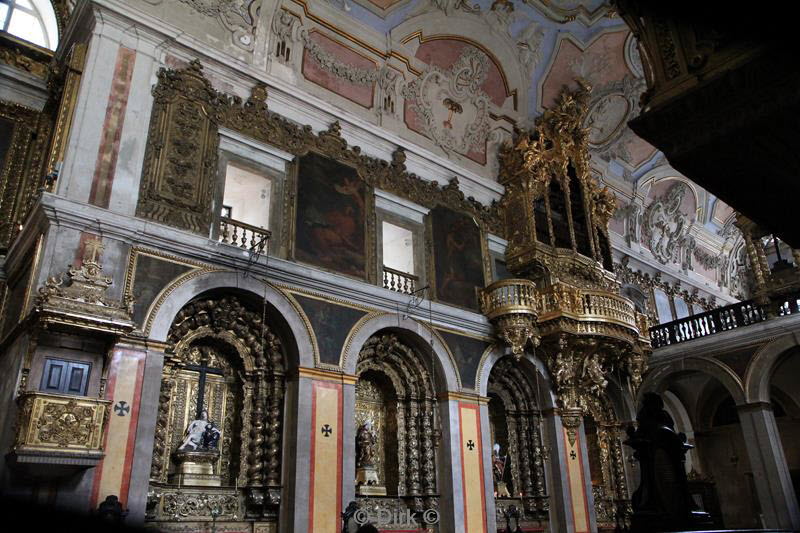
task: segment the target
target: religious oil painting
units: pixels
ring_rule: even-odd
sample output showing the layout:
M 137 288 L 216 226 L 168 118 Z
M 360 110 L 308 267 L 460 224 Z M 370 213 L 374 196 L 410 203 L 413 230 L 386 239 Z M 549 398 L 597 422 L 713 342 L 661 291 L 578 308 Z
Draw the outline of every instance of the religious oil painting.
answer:
M 434 262 L 436 295 L 439 300 L 471 309 L 478 309 L 476 287 L 482 288 L 485 282 L 482 263 L 481 230 L 470 216 L 439 206 L 431 211 L 431 217 L 434 253 Z
M 366 226 L 367 200 L 367 185 L 360 179 L 355 169 L 324 156 L 312 152 L 299 158 L 297 197 L 295 249 L 295 259 L 341 273 L 365 279 L 367 264 Z

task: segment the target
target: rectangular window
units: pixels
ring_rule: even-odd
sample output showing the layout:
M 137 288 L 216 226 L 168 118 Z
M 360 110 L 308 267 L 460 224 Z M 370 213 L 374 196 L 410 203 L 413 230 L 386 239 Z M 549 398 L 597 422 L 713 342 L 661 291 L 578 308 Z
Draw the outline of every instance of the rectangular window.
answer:
M 40 387 L 41 391 L 59 394 L 85 395 L 88 383 L 89 374 L 91 369 L 90 363 L 47 358 L 45 364 Z
M 263 229 L 269 229 L 270 203 L 272 188 L 272 182 L 269 178 L 238 165 L 228 163 L 226 169 L 223 201 L 221 211 L 221 216 L 228 218 Z
M 415 274 L 416 268 L 414 247 L 420 245 L 416 241 L 413 230 L 383 220 L 381 224 L 381 247 L 383 267 L 382 279 L 384 288 L 407 294 L 413 293 L 419 286 L 419 276 Z
M 414 274 L 413 234 L 410 230 L 384 221 L 382 225 L 383 239 L 383 260 L 384 266 L 409 274 Z

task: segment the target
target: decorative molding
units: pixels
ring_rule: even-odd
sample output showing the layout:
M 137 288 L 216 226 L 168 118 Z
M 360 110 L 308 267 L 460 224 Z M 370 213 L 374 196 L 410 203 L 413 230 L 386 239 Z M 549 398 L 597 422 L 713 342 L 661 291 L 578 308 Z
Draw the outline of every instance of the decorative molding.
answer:
M 252 51 L 255 43 L 255 33 L 261 5 L 261 0 L 177 0 L 187 5 L 200 14 L 217 19 L 232 35 L 232 41 L 235 45 L 248 51 Z M 160 5 L 164 0 L 144 0 L 153 5 Z
M 217 92 L 203 75 L 200 63 L 194 60 L 186 70 L 159 70 L 159 82 L 154 91 L 156 97 L 147 146 L 140 197 L 136 215 L 199 233 L 208 233 L 211 220 L 211 200 L 216 182 L 216 146 L 218 142 L 217 128 L 221 126 L 293 154 L 302 155 L 312 150 L 356 168 L 360 177 L 369 185 L 402 197 L 427 208 L 443 205 L 473 216 L 484 229 L 499 236 L 504 234 L 497 202 L 488 207 L 471 198 L 466 198 L 454 177 L 445 187 L 406 172 L 404 151 L 398 147 L 390 162 L 362 154 L 358 146 L 349 147 L 342 136 L 339 123 L 335 122 L 326 130 L 316 134 L 307 126 L 300 126 L 267 109 L 265 85 L 256 85 L 247 101 Z M 174 115 L 182 122 L 169 123 L 168 118 Z M 200 131 L 179 125 L 201 127 Z
M 313 32 L 303 28 L 299 34 L 305 49 L 321 69 L 340 79 L 345 80 L 357 85 L 373 86 L 379 78 L 383 69 L 366 69 L 347 64 L 325 50 L 316 42 L 310 37 Z
M 428 137 L 438 146 L 448 153 L 454 151 L 464 155 L 471 151 L 484 151 L 489 133 L 490 123 L 489 109 L 490 99 L 481 87 L 487 76 L 489 67 L 489 58 L 485 53 L 471 46 L 465 48 L 461 55 L 450 68 L 446 71 L 434 65 L 429 66 L 421 76 L 405 85 L 402 92 L 408 106 L 416 114 L 420 124 L 422 134 Z
M 680 262 L 682 270 L 687 271 L 691 266 L 692 251 L 695 247 L 695 242 L 689 233 L 691 223 L 687 215 L 680 211 L 681 206 L 684 196 L 689 189 L 685 182 L 679 181 L 670 186 L 663 195 L 654 198 L 644 211 L 642 218 L 642 239 L 655 258 L 662 264 Z

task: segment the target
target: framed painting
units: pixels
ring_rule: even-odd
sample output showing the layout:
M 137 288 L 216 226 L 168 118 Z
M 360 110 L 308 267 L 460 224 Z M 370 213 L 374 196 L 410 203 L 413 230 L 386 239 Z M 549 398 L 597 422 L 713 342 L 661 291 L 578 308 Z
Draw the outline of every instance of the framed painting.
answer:
M 482 232 L 471 216 L 442 206 L 438 206 L 430 211 L 431 236 L 433 247 L 433 275 L 436 299 L 448 303 L 475 310 L 479 309 L 476 289 L 481 289 L 485 286 L 484 250 Z
M 360 177 L 355 169 L 338 161 L 314 152 L 310 152 L 297 159 L 297 189 L 294 228 L 294 258 L 299 261 L 364 280 L 369 280 L 368 270 L 371 263 L 371 248 L 368 237 L 370 216 L 374 209 L 369 187 Z

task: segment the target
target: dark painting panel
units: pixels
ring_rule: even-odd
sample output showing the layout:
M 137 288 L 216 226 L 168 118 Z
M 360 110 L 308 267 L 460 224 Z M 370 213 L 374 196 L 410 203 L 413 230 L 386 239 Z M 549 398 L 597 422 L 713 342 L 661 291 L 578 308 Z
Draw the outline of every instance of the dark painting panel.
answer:
M 296 299 L 308 317 L 315 334 L 321 362 L 330 364 L 338 365 L 341 351 L 347 336 L 356 322 L 362 318 L 366 313 L 362 311 L 299 295 L 294 295 Z
M 471 216 L 440 206 L 431 211 L 435 274 L 436 296 L 438 300 L 478 311 L 478 304 L 475 287 L 484 288 L 484 277 L 482 261 L 481 232 Z
M 481 340 L 444 331 L 440 331 L 441 336 L 445 341 L 453 354 L 463 386 L 469 388 L 475 388 L 475 380 L 480 360 L 484 352 L 491 344 Z
M 134 298 L 134 321 L 137 325 L 141 326 L 150 305 L 161 290 L 177 277 L 192 269 L 192 267 L 142 254 L 137 254 L 136 269 L 134 276 L 132 294 Z
M 295 239 L 295 259 L 341 273 L 366 279 L 367 251 L 366 237 L 367 187 L 353 168 L 312 152 L 299 158 L 297 194 L 296 232 Z

